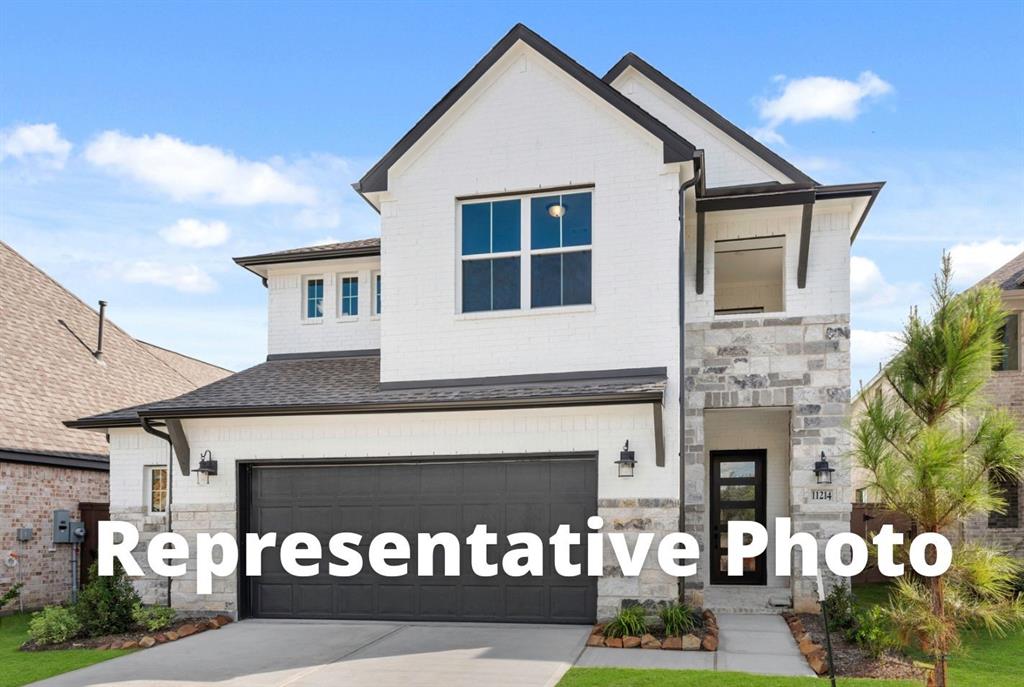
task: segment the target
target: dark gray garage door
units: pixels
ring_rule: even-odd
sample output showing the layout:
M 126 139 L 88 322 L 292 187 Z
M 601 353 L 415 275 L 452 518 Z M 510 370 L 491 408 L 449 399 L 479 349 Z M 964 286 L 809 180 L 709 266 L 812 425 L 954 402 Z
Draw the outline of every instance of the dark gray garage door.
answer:
M 563 523 L 582 533 L 587 532 L 586 519 L 597 512 L 595 457 L 573 455 L 527 459 L 480 458 L 473 460 L 392 463 L 305 465 L 254 465 L 246 469 L 249 483 L 246 532 L 277 532 L 279 544 L 289 532 L 310 532 L 319 538 L 326 558 L 328 539 L 338 531 L 362 533 L 363 572 L 347 579 L 328 576 L 325 560 L 317 577 L 295 578 L 283 571 L 277 551 L 264 551 L 262 576 L 248 579 L 246 599 L 250 616 L 270 618 L 313 618 L 582 623 L 593 623 L 596 615 L 596 579 L 587 577 L 563 578 L 554 573 L 550 547 L 546 546 L 544 576 L 507 577 L 500 569 L 497 577 L 483 578 L 472 573 L 468 546 L 461 549 L 461 577 L 443 577 L 441 549 L 435 549 L 435 576 L 422 578 L 415 575 L 416 533 L 453 532 L 462 542 L 479 522 L 500 536 L 488 561 L 500 564 L 506 533 L 521 531 L 537 533 L 544 541 Z M 368 563 L 368 544 L 375 533 L 399 532 L 409 539 L 413 555 L 408 576 L 387 579 L 374 573 Z M 578 546 L 572 562 L 585 563 L 585 546 Z

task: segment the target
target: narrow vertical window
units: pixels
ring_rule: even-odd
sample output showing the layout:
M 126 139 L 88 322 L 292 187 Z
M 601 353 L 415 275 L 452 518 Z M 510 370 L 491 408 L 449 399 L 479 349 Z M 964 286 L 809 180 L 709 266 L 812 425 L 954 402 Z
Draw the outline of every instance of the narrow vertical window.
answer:
M 149 513 L 165 513 L 167 510 L 168 490 L 168 474 L 166 466 L 150 466 L 145 468 L 146 500 L 148 507 Z
M 306 300 L 305 315 L 307 319 L 315 319 L 322 318 L 323 314 L 324 279 L 320 278 L 308 278 L 305 283 L 306 285 Z
M 511 200 L 466 204 L 461 206 L 462 276 L 462 312 L 469 312 L 520 309 L 521 200 Z
M 379 315 L 382 311 L 382 301 L 381 290 L 382 282 L 381 275 L 378 271 L 374 277 L 374 314 Z
M 1002 345 L 1002 350 L 993 363 L 993 370 L 1000 371 L 1018 370 L 1020 365 L 1020 344 L 1019 329 L 1020 313 L 1010 313 L 997 334 L 997 339 Z
M 531 199 L 530 239 L 531 271 L 531 307 L 538 308 L 592 303 L 592 193 L 580 193 L 535 197 Z
M 341 277 L 340 290 L 340 314 L 344 317 L 357 317 L 359 310 L 358 306 L 359 288 L 358 277 L 352 276 Z

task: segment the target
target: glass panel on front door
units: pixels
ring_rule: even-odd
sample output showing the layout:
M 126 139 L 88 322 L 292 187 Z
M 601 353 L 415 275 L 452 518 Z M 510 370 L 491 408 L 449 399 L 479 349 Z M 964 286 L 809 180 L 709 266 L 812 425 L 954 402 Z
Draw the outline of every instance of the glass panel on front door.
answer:
M 754 521 L 766 526 L 765 505 L 765 472 L 766 450 L 711 451 L 711 576 L 711 584 L 741 584 L 762 585 L 766 583 L 766 555 L 748 558 L 743 560 L 743 575 L 738 577 L 728 577 L 728 522 L 736 520 Z

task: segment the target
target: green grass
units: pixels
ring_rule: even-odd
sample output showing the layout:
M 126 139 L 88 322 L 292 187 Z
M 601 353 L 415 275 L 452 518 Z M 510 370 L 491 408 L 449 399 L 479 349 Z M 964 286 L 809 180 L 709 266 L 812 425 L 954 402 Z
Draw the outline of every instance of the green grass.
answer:
M 790 687 L 820 687 L 829 683 L 818 678 L 806 677 L 762 676 L 736 672 L 717 672 L 700 670 L 684 671 L 652 669 L 586 668 L 573 668 L 558 682 L 558 687 Z M 920 687 L 920 682 L 860 679 L 841 679 L 836 682 L 842 687 Z
M 17 649 L 28 639 L 27 630 L 30 614 L 4 616 L 0 622 L 0 687 L 17 687 L 39 680 L 97 663 L 129 653 L 127 650 L 108 650 L 78 649 L 31 652 L 22 652 Z

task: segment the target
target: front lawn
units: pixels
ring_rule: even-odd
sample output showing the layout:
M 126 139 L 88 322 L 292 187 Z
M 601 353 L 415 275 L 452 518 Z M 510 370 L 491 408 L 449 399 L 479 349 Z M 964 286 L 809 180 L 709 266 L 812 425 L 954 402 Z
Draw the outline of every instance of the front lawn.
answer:
M 125 650 L 104 650 L 80 649 L 22 652 L 17 649 L 28 639 L 27 630 L 30 614 L 4 616 L 0 622 L 0 687 L 16 687 L 123 655 L 130 652 Z
M 809 677 L 766 676 L 735 672 L 719 672 L 696 670 L 682 671 L 655 669 L 585 668 L 573 668 L 558 682 L 558 687 L 820 687 L 828 684 L 827 680 Z M 861 679 L 839 679 L 836 683 L 842 687 L 920 687 L 920 682 Z

